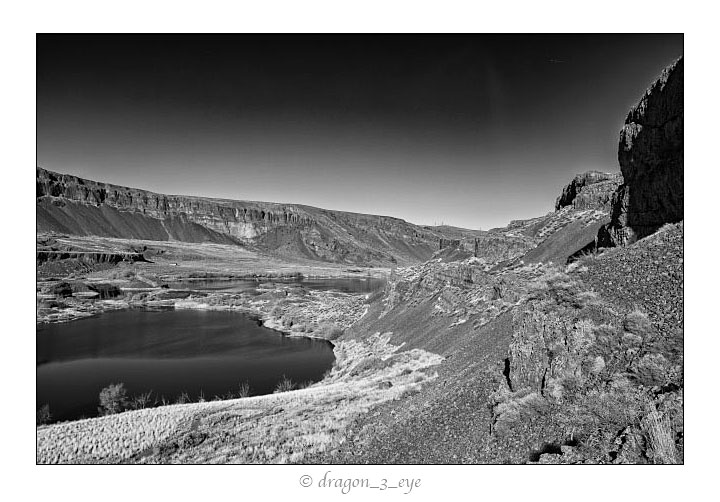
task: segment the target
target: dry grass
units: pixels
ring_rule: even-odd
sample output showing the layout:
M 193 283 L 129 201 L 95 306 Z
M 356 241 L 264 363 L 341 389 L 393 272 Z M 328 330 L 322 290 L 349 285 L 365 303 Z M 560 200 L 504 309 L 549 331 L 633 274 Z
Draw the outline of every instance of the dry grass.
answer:
M 650 448 L 654 462 L 662 464 L 676 464 L 677 460 L 675 444 L 671 423 L 668 417 L 657 411 L 651 411 L 641 422 L 642 428 L 648 436 Z
M 284 375 L 283 376 L 276 386 L 274 393 L 279 393 L 292 391 L 296 388 L 296 384 L 292 382 L 293 381 Z

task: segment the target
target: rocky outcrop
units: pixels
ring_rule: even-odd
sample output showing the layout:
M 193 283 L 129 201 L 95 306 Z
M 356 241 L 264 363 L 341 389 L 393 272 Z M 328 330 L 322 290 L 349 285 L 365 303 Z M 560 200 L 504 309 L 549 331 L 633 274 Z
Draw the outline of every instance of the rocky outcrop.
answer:
M 665 69 L 659 79 L 652 84 L 635 107 L 630 110 L 620 133 L 618 158 L 624 180 L 613 196 L 611 222 L 598 233 L 599 245 L 605 247 L 628 244 L 653 233 L 664 224 L 678 222 L 684 219 L 684 181 L 683 166 L 684 144 L 683 140 L 684 124 L 683 57 Z
M 439 250 L 443 250 L 447 248 L 456 248 L 460 246 L 461 244 L 461 240 L 459 239 L 452 239 L 440 238 L 439 241 Z
M 619 173 L 605 173 L 597 171 L 590 171 L 585 173 L 579 174 L 563 189 L 562 193 L 558 198 L 555 205 L 555 210 L 559 210 L 570 205 L 576 209 L 594 209 L 609 210 L 613 194 L 617 188 L 622 182 L 622 175 Z
M 36 250 L 36 264 L 39 265 L 48 261 L 75 259 L 92 264 L 104 263 L 115 264 L 125 261 L 128 262 L 145 262 L 147 261 L 141 253 L 116 253 L 60 251 Z

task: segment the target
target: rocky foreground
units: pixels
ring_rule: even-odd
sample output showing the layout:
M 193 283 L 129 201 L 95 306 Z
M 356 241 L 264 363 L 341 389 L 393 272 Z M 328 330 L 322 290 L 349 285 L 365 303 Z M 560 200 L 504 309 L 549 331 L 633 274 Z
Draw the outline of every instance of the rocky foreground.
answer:
M 314 460 L 319 462 L 352 463 L 677 463 L 683 459 L 683 418 L 682 289 L 681 282 L 663 282 L 663 273 L 645 278 L 642 266 L 630 277 L 631 287 L 626 289 L 628 264 L 662 263 L 664 273 L 682 278 L 682 226 L 671 226 L 627 249 L 586 258 L 567 266 L 527 265 L 501 272 L 485 272 L 471 261 L 416 267 L 387 286 L 394 293 L 374 307 L 351 329 L 350 337 L 384 326 L 389 329 L 405 327 L 405 334 L 396 331 L 393 342 L 428 348 L 444 357 L 437 379 L 427 383 L 419 393 L 399 402 L 389 402 L 354 421 L 346 444 Z M 656 297 L 652 292 L 661 282 L 666 291 Z

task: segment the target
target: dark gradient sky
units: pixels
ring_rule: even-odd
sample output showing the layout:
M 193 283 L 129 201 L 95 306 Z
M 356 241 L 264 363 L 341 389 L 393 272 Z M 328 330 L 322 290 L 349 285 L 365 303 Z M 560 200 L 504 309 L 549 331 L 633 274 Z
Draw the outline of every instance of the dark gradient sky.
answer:
M 166 193 L 307 204 L 326 208 L 396 216 L 420 224 L 443 224 L 486 229 L 551 211 L 556 196 L 575 173 L 593 169 L 617 172 L 617 138 L 627 112 L 666 65 L 683 54 L 683 35 L 475 35 L 383 36 L 237 35 L 229 36 L 39 35 L 37 42 L 38 165 L 51 170 Z

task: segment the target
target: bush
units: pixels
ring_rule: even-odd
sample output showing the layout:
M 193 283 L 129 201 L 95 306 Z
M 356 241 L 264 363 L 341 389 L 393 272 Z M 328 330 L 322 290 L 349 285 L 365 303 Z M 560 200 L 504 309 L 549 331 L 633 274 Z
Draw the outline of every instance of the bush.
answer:
M 635 310 L 628 314 L 623 321 L 623 326 L 625 331 L 636 334 L 640 336 L 645 337 L 652 334 L 652 325 L 647 315 L 639 310 Z
M 133 396 L 130 403 L 130 407 L 133 409 L 144 409 L 148 407 L 151 403 L 151 399 L 152 391 L 147 391 L 149 392 L 134 396 Z
M 243 382 L 239 384 L 239 389 L 237 397 L 239 398 L 243 398 L 251 396 L 250 395 L 250 387 L 248 383 L 249 382 Z
M 296 385 L 286 376 L 284 375 L 278 383 L 273 393 L 279 393 L 291 391 L 295 389 Z
M 100 415 L 108 415 L 118 413 L 125 410 L 128 403 L 127 392 L 123 383 L 116 383 L 102 389 L 99 395 L 100 406 L 98 409 Z
M 52 418 L 50 411 L 49 404 L 45 404 L 39 408 L 36 412 L 36 425 L 45 425 L 51 422 Z
M 590 291 L 581 291 L 574 296 L 573 301 L 573 306 L 579 309 L 584 308 L 591 305 L 598 304 L 599 300 L 597 293 Z

